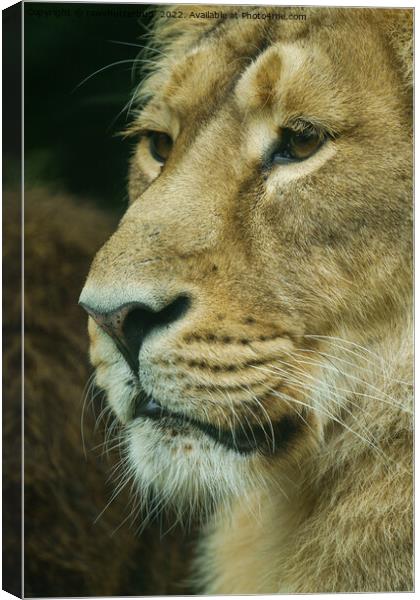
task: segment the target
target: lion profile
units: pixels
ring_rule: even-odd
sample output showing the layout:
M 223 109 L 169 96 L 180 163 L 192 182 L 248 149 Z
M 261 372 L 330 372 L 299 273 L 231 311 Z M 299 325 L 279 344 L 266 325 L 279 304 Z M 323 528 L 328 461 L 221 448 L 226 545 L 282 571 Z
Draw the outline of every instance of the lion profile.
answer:
M 153 69 L 138 94 L 139 110 L 129 132 L 139 136 L 130 169 L 130 205 L 116 232 L 97 254 L 79 301 L 89 314 L 90 358 L 96 369 L 96 379 L 125 432 L 127 469 L 146 497 L 152 496 L 151 513 L 169 504 L 185 519 L 198 512 L 204 521 L 194 577 L 197 591 L 219 593 L 402 591 L 412 589 L 412 289 L 412 102 L 411 65 L 412 11 L 406 10 L 302 8 L 303 19 L 289 19 L 290 8 L 210 7 L 232 18 L 191 17 L 192 6 L 156 11 Z M 263 11 L 265 18 L 248 18 L 242 14 Z

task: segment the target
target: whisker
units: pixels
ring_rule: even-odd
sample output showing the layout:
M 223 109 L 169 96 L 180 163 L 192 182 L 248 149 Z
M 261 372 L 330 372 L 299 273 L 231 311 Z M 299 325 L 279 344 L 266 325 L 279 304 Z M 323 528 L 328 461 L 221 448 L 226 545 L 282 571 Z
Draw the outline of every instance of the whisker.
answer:
M 115 40 L 106 40 L 110 43 L 111 43 L 128 46 L 146 50 L 150 51 L 154 54 L 156 53 L 162 56 L 167 57 L 169 56 L 162 51 L 156 48 L 152 48 L 149 46 L 147 46 L 130 42 L 121 41 Z
M 314 406 L 288 395 L 286 395 L 287 399 L 291 402 L 299 404 L 306 407 L 311 410 L 328 417 L 328 418 L 337 423 L 364 442 L 366 443 L 384 459 L 389 461 L 389 459 L 380 448 L 376 445 L 376 441 L 372 433 L 368 430 L 365 432 L 373 438 L 374 442 L 363 436 L 352 428 L 335 414 L 326 409 L 324 406 L 321 408 L 315 397 L 311 399 L 318 405 Z M 306 388 L 313 389 L 315 387 L 308 384 L 302 384 L 298 381 L 296 381 L 288 384 L 290 388 L 297 384 L 299 390 Z M 282 398 L 285 394 L 268 386 L 266 387 L 277 397 Z M 342 408 L 355 419 L 357 424 L 363 429 L 365 429 L 351 412 L 343 406 Z M 334 403 L 340 406 L 340 404 L 332 399 Z
M 106 505 L 94 520 L 93 524 L 96 524 L 97 522 L 101 517 L 122 491 L 127 485 L 128 484 L 130 480 L 128 479 L 124 481 L 123 481 L 113 492 L 109 501 Z
M 82 393 L 82 406 L 80 420 L 80 424 L 82 445 L 83 453 L 87 460 L 87 453 L 85 440 L 84 429 L 84 423 L 86 404 L 88 396 L 94 384 L 95 376 L 95 370 L 89 377 Z
M 321 361 L 316 361 L 297 359 L 292 353 L 288 353 L 298 364 L 306 364 L 314 366 L 318 366 L 324 369 L 333 370 L 345 377 L 353 380 L 383 394 L 388 400 L 388 401 L 381 397 L 364 393 L 351 389 L 348 390 L 335 386 L 337 390 L 350 393 L 358 396 L 373 399 L 398 408 L 405 412 L 411 413 L 412 411 L 400 403 L 399 403 L 391 396 L 380 390 L 379 388 L 356 376 L 348 373 L 339 368 L 333 364 L 330 366 Z M 306 377 L 310 377 L 315 380 L 317 379 L 312 375 L 303 371 L 300 372 Z M 275 362 L 284 362 L 279 360 Z
M 236 427 L 235 422 L 238 423 L 249 445 L 251 445 L 251 441 L 239 415 L 238 414 L 236 409 L 235 404 L 228 391 L 224 391 L 224 396 L 228 399 L 230 408 L 232 413 L 233 421 L 231 429 L 233 436 L 235 439 L 235 435 Z M 234 439 L 234 445 L 236 446 L 236 440 Z M 255 443 L 255 437 L 253 433 L 253 438 Z
M 363 443 L 366 443 L 380 454 L 383 458 L 387 459 L 387 458 L 383 451 L 368 439 L 365 438 L 356 431 L 355 431 L 350 427 L 342 420 L 329 411 L 322 408 L 312 406 L 302 401 L 287 395 L 288 400 L 295 403 L 305 406 L 310 410 L 314 410 L 329 417 L 330 419 L 339 424 L 351 433 L 358 437 Z M 284 394 L 272 388 L 269 388 L 273 394 L 281 398 Z
M 267 411 L 261 402 L 256 395 L 254 395 L 249 389 L 248 392 L 253 400 L 259 407 L 262 411 L 265 416 L 266 416 L 267 422 L 270 428 L 271 436 L 271 443 L 273 454 L 275 450 L 275 435 L 273 426 L 272 421 Z M 261 427 L 265 433 L 265 429 L 261 422 Z M 267 441 L 269 441 L 268 438 Z
M 88 81 L 95 76 L 100 73 L 115 66 L 121 65 L 122 64 L 133 63 L 137 62 L 137 59 L 125 59 L 117 61 L 116 61 L 98 69 L 97 70 L 86 77 L 75 86 L 71 92 L 72 93 L 73 93 Z
M 355 342 L 338 337 L 333 336 L 313 335 L 306 334 L 302 336 L 305 337 L 317 339 L 322 339 L 330 342 L 334 346 L 338 347 L 344 351 L 356 356 L 369 363 L 377 366 L 377 362 L 381 362 L 385 373 L 387 368 L 389 368 L 384 358 L 371 350 Z M 336 343 L 337 341 L 348 344 L 365 352 L 373 356 L 376 360 L 376 362 L 368 359 L 362 354 L 356 352 L 346 347 Z M 396 381 L 404 385 L 411 386 L 412 384 L 403 380 L 397 380 Z

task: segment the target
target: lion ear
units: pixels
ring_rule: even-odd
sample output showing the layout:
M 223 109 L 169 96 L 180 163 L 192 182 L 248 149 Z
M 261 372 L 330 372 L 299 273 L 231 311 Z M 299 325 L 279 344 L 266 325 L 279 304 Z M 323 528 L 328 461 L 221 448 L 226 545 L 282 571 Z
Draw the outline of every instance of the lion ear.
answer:
M 409 88 L 413 86 L 413 9 L 385 9 L 383 13 L 386 36 L 392 48 L 400 69 L 403 80 Z

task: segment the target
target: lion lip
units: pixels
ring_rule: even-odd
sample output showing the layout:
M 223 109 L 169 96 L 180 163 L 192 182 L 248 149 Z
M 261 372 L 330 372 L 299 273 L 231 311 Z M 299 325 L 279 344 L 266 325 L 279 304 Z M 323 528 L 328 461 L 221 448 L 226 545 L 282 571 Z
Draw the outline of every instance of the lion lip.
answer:
M 159 419 L 164 416 L 164 413 L 167 412 L 159 403 L 152 398 L 148 396 L 144 398 L 138 399 L 136 403 L 133 417 L 135 418 L 148 417 L 154 419 Z
M 148 418 L 155 421 L 166 420 L 173 426 L 174 423 L 180 426 L 188 425 L 204 433 L 215 441 L 223 445 L 229 449 L 241 453 L 249 453 L 258 449 L 255 443 L 255 437 L 252 441 L 247 437 L 246 441 L 240 437 L 236 436 L 230 431 L 225 431 L 214 426 L 180 413 L 174 412 L 162 406 L 158 401 L 151 397 L 141 394 L 137 399 L 133 416 L 134 419 L 141 418 Z
M 243 425 L 234 430 L 225 430 L 209 423 L 204 422 L 181 413 L 174 412 L 164 407 L 152 397 L 143 393 L 138 396 L 135 407 L 133 419 L 146 418 L 168 424 L 183 427 L 188 426 L 200 431 L 226 448 L 241 454 L 249 454 L 257 451 L 271 454 L 285 447 L 299 431 L 299 426 L 295 419 L 286 415 L 276 423 L 272 424 L 272 433 L 271 444 L 267 434 L 267 430 L 259 426 L 247 428 Z

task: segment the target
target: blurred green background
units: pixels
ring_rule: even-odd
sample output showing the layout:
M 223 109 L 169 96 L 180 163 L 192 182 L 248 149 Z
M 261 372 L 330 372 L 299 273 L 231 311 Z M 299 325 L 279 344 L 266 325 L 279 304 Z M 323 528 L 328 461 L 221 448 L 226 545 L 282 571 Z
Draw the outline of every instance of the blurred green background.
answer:
M 24 5 L 25 15 L 24 45 L 25 59 L 25 187 L 41 184 L 57 190 L 62 190 L 92 199 L 105 208 L 125 209 L 127 197 L 126 184 L 129 156 L 134 142 L 121 139 L 117 134 L 130 122 L 127 112 L 123 110 L 142 74 L 138 68 L 133 74 L 133 63 L 141 48 L 152 17 L 153 7 L 147 4 L 29 3 Z M 104 69 L 108 65 L 120 61 L 127 61 Z M 83 79 L 101 70 L 80 85 Z

